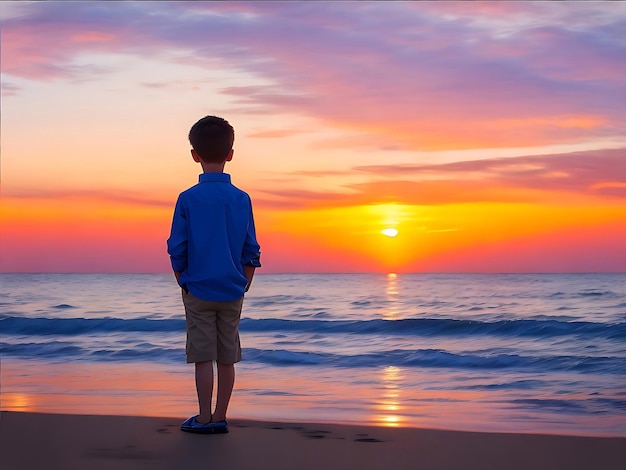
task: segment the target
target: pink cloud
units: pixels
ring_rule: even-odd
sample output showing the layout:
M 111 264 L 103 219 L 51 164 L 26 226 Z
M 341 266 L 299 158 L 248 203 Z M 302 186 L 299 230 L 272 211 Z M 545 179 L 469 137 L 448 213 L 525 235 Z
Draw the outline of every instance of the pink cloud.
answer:
M 75 56 L 86 53 L 127 53 L 164 61 L 163 51 L 187 51 L 187 59 L 170 59 L 212 69 L 221 63 L 275 82 L 275 87 L 231 87 L 221 90 L 242 109 L 267 113 L 272 110 L 309 115 L 340 127 L 394 139 L 399 146 L 414 149 L 463 148 L 539 145 L 621 135 L 626 123 L 626 112 L 616 97 L 626 95 L 623 25 L 626 9 L 612 5 L 575 6 L 575 11 L 550 5 L 546 2 L 457 3 L 415 2 L 179 2 L 85 2 L 32 4 L 28 15 L 3 21 L 3 74 L 41 80 L 92 77 L 105 80 L 106 70 L 83 70 L 72 66 Z M 580 127 L 573 118 L 587 116 L 596 124 Z M 510 15 L 512 26 L 503 34 L 503 19 Z M 590 13 L 600 20 L 589 19 Z
M 2 96 L 14 96 L 18 95 L 21 90 L 21 87 L 17 85 L 11 83 L 7 83 L 4 79 L 1 84 L 1 90 Z
M 144 194 L 131 191 L 124 191 L 119 189 L 111 190 L 100 190 L 96 189 L 92 190 L 39 190 L 30 188 L 26 191 L 16 189 L 3 191 L 3 197 L 13 199 L 39 199 L 49 201 L 79 201 L 92 200 L 98 203 L 113 203 L 127 205 L 151 206 L 155 207 L 172 208 L 173 203 L 171 197 L 169 200 L 152 198 L 148 197 Z
M 583 193 L 593 193 L 618 196 L 623 196 L 626 183 L 626 149 L 611 149 L 551 155 L 528 156 L 467 161 L 436 165 L 377 165 L 357 167 L 356 170 L 392 177 L 400 176 L 404 177 L 411 176 L 418 179 L 434 175 L 449 175 L 462 181 L 480 174 L 481 184 L 493 183 L 508 187 L 519 187 L 552 191 L 561 190 Z
M 261 207 L 279 208 L 332 207 L 388 202 L 400 202 L 408 204 L 431 205 L 474 202 L 544 202 L 550 198 L 550 194 L 563 192 L 583 196 L 595 196 L 609 201 L 626 197 L 626 149 L 609 149 L 561 154 L 488 159 L 440 164 L 408 164 L 360 166 L 353 169 L 371 177 L 360 183 L 345 184 L 342 192 L 314 191 L 297 188 L 275 189 L 258 189 L 256 200 Z M 326 171 L 299 171 L 294 174 L 316 178 L 355 173 L 330 170 Z
M 355 168 L 360 170 L 395 179 L 389 183 L 382 181 L 375 183 L 383 187 L 387 185 L 398 188 L 396 178 L 413 177 L 414 193 L 437 194 L 436 188 L 455 187 L 453 194 L 448 194 L 446 198 L 458 201 L 485 200 L 507 200 L 511 197 L 519 199 L 520 193 L 511 193 L 511 189 L 520 188 L 535 191 L 565 191 L 574 194 L 596 195 L 611 198 L 623 198 L 626 194 L 626 149 L 611 149 L 548 155 L 543 155 L 458 162 L 439 165 L 376 165 Z M 430 191 L 419 191 L 422 185 L 429 187 Z M 437 177 L 435 181 L 428 180 Z
M 601 178 L 616 174 L 621 178 L 626 177 L 626 168 L 623 164 L 626 159 L 626 148 L 621 149 L 611 149 L 584 151 L 547 155 L 539 155 L 452 162 L 444 164 L 409 164 L 384 166 L 384 165 L 355 166 L 355 170 L 379 173 L 401 174 L 426 172 L 424 173 L 432 173 L 484 172 L 489 171 L 505 172 L 510 169 L 514 173 L 521 168 L 530 166 L 550 171 L 555 171 L 574 168 L 576 172 Z
M 274 130 L 259 131 L 248 134 L 248 138 L 283 138 L 301 134 L 307 131 L 292 129 L 272 129 Z

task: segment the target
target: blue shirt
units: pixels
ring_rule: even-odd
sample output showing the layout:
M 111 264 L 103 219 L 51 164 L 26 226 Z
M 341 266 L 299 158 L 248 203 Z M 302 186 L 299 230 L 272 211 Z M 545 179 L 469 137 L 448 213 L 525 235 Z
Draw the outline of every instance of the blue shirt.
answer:
M 257 243 L 251 203 L 249 195 L 231 184 L 230 175 L 223 173 L 204 173 L 199 176 L 199 183 L 180 194 L 175 207 L 170 236 L 167 245 L 173 270 L 181 273 L 179 283 L 196 297 L 210 301 L 228 301 L 240 299 L 244 294 L 248 281 L 244 274 L 244 266 L 260 267 L 260 247 Z

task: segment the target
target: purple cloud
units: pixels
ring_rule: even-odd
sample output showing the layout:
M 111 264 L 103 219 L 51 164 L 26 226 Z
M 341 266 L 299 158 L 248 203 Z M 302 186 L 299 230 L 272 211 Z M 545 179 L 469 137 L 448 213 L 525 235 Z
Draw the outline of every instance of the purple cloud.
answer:
M 436 165 L 376 165 L 356 167 L 355 170 L 373 173 L 379 176 L 413 178 L 418 181 L 428 179 L 428 177 L 445 175 L 450 179 L 464 180 L 479 177 L 484 184 L 495 183 L 508 187 L 519 187 L 548 190 L 561 190 L 579 192 L 594 192 L 617 196 L 626 197 L 626 148 L 620 149 L 589 151 L 550 155 L 526 156 L 510 158 L 499 158 L 471 161 L 465 161 Z
M 626 9 L 621 2 L 582 3 L 556 6 L 546 2 L 444 2 L 210 2 L 42 2 L 29 5 L 29 14 L 3 20 L 3 74 L 41 80 L 76 78 L 81 71 L 72 68 L 72 60 L 81 53 L 126 53 L 159 60 L 183 62 L 212 70 L 225 65 L 258 76 L 275 84 L 266 88 L 245 86 L 224 88 L 221 93 L 237 98 L 234 104 L 246 109 L 271 109 L 308 115 L 345 128 L 395 139 L 399 147 L 421 149 L 535 145 L 621 135 L 626 119 L 619 97 L 626 96 L 626 45 Z M 166 51 L 185 51 L 170 59 Z M 105 80 L 106 74 L 93 70 L 91 74 Z
M 399 202 L 408 204 L 429 205 L 475 202 L 545 202 L 549 193 L 560 192 L 591 195 L 606 199 L 626 198 L 626 149 L 620 149 L 577 152 L 562 154 L 498 158 L 433 165 L 423 164 L 372 165 L 356 167 L 352 170 L 374 175 L 362 183 L 344 184 L 344 192 L 309 191 L 293 188 L 270 190 L 258 190 L 264 206 L 293 208 L 319 206 L 345 206 L 389 202 Z M 342 172 L 330 171 L 299 171 L 294 174 L 316 178 L 327 176 L 340 176 Z M 269 193 L 273 198 L 265 198 Z
M 1 84 L 1 92 L 2 96 L 14 96 L 18 95 L 21 89 L 21 87 L 15 84 L 7 82 L 3 80 Z

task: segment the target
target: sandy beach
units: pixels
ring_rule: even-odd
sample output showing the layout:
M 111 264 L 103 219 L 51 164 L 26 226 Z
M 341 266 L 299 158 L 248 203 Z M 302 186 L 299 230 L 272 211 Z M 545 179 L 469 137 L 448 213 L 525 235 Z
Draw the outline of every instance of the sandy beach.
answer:
M 213 468 L 252 469 L 395 469 L 463 469 L 604 470 L 623 470 L 626 459 L 626 438 L 610 438 L 446 431 L 408 428 L 392 428 L 331 424 L 317 424 L 231 420 L 229 424 L 230 433 L 222 435 L 195 435 L 179 431 L 180 420 L 172 418 L 46 414 L 19 412 L 2 412 L 0 419 L 0 462 L 3 470 L 43 468 L 54 469 L 176 469 L 205 464 Z

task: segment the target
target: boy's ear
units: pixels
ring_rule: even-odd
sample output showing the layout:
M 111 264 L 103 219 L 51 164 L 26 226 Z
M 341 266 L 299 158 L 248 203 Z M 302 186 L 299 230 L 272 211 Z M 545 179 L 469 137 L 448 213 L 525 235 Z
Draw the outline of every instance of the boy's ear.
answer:
M 231 149 L 228 156 L 225 161 L 231 161 L 233 157 L 234 151 L 234 149 Z
M 195 162 L 201 162 L 201 160 L 199 156 L 194 149 L 191 149 L 191 153 L 192 157 Z

